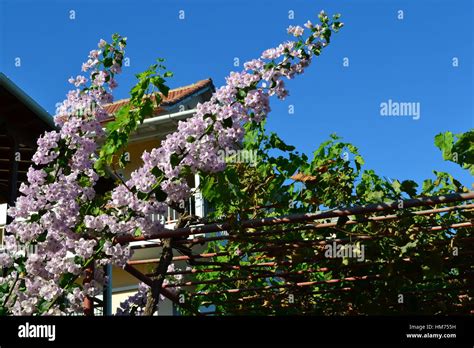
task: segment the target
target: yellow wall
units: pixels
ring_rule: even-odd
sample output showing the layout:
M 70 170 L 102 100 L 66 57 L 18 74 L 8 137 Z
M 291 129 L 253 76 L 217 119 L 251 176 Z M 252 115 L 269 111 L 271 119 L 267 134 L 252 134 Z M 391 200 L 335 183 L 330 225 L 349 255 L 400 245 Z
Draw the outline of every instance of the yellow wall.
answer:
M 126 178 L 129 178 L 130 174 L 144 164 L 141 158 L 142 155 L 145 150 L 151 151 L 152 149 L 160 146 L 161 139 L 156 139 L 138 142 L 134 142 L 129 144 L 126 151 L 130 153 L 130 162 L 124 170 L 124 174 Z

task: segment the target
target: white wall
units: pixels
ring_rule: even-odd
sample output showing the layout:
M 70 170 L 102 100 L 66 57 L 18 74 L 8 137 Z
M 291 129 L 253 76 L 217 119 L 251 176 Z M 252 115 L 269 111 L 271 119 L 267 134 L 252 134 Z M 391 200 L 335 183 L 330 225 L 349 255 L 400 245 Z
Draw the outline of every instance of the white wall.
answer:
M 7 221 L 7 205 L 6 203 L 4 204 L 0 204 L 0 225 L 5 225 Z

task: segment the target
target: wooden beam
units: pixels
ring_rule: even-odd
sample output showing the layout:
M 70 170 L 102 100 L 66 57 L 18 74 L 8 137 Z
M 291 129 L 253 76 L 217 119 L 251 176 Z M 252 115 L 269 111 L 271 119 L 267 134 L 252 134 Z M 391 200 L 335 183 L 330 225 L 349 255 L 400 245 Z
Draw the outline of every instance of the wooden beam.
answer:
M 20 153 L 20 159 L 25 160 L 29 160 L 31 159 L 33 154 L 32 151 L 27 150 L 25 151 L 18 147 L 15 148 L 11 147 L 1 147 L 0 150 L 0 158 L 11 158 L 11 154 Z
M 33 163 L 34 162 L 26 161 L 17 161 L 18 163 L 18 168 L 20 172 L 27 172 L 29 168 Z M 10 165 L 10 161 L 9 159 L 6 161 L 1 161 L 0 159 L 0 171 L 4 171 L 5 170 L 9 171 L 11 166 Z
M 8 169 L 0 169 L 0 173 L 8 173 L 11 171 Z M 18 170 L 17 172 L 20 174 L 25 174 L 28 172 L 24 170 Z

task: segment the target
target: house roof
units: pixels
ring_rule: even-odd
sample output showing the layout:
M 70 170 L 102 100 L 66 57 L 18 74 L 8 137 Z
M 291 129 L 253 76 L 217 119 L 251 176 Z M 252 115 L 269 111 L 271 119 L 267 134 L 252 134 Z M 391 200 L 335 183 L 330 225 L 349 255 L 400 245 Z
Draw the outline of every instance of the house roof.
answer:
M 19 100 L 34 114 L 41 120 L 50 128 L 55 128 L 53 117 L 43 108 L 21 89 L 14 83 L 4 74 L 0 72 L 0 87 L 3 87 Z
M 167 97 L 162 96 L 163 99 L 159 107 L 155 107 L 154 114 L 156 114 L 164 110 L 168 107 L 172 106 L 193 95 L 208 89 L 215 89 L 211 78 L 202 80 L 196 82 L 192 84 L 169 90 Z M 122 99 L 107 105 L 106 104 L 105 109 L 108 113 L 112 115 L 117 112 L 120 108 L 129 103 L 129 99 Z M 104 121 L 106 122 L 112 120 L 109 119 Z

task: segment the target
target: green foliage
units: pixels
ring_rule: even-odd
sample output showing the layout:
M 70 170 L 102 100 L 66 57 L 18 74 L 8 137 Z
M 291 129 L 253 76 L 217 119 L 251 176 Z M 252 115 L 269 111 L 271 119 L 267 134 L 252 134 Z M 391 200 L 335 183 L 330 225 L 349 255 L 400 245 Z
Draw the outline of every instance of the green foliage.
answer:
M 158 59 L 158 63 L 151 66 L 145 71 L 136 75 L 138 80 L 136 84 L 130 91 L 130 100 L 128 104 L 124 106 L 116 113 L 114 121 L 109 122 L 106 128 L 107 136 L 100 150 L 99 157 L 95 164 L 96 170 L 103 175 L 105 175 L 105 168 L 117 164 L 123 169 L 128 163 L 125 159 L 124 152 L 128 143 L 130 136 L 145 119 L 153 115 L 154 105 L 159 106 L 162 100 L 162 96 L 168 96 L 169 87 L 166 84 L 166 78 L 173 76 L 172 72 L 166 71 L 166 67 L 161 64 L 162 59 Z
M 474 175 L 474 130 L 471 130 L 464 133 L 453 135 L 453 133 L 448 131 L 443 133 L 438 134 L 435 138 L 435 145 L 442 151 L 443 159 L 459 164 L 464 168 L 470 171 L 471 174 Z
M 283 232 L 264 235 L 257 234 L 275 228 L 239 229 L 239 221 L 243 220 L 299 213 L 316 212 L 322 210 L 460 192 L 468 190 L 449 174 L 435 171 L 435 179 L 426 179 L 421 187 L 413 180 L 392 180 L 378 176 L 372 169 L 361 169 L 365 162 L 354 145 L 342 142 L 335 134 L 317 148 L 311 160 L 304 154 L 299 153 L 274 133 L 266 134 L 264 123 L 247 125 L 242 150 L 256 150 L 257 160 L 253 166 L 247 163 L 229 163 L 225 171 L 214 175 L 202 175 L 201 191 L 213 210 L 209 218 L 229 221 L 236 226 L 230 231 L 231 237 L 225 242 L 219 240 L 206 244 L 206 252 L 217 252 L 225 255 L 214 258 L 212 263 L 194 264 L 195 269 L 212 269 L 216 272 L 195 273 L 190 279 L 199 283 L 195 290 L 210 294 L 190 297 L 188 302 L 197 308 L 213 304 L 219 314 L 283 315 L 309 313 L 314 314 L 430 314 L 456 310 L 460 302 L 455 287 L 465 285 L 462 280 L 450 280 L 452 276 L 466 271 L 466 267 L 459 266 L 452 256 L 454 246 L 464 252 L 469 246 L 463 241 L 472 237 L 471 228 L 458 228 L 455 234 L 449 228 L 431 231 L 431 226 L 447 226 L 474 218 L 473 212 L 452 210 L 448 213 L 434 213 L 427 215 L 415 215 L 411 212 L 427 208 L 401 209 L 396 212 L 398 219 L 367 221 L 367 216 L 357 216 L 358 224 L 351 224 L 352 217 L 340 217 L 333 227 L 311 228 L 306 225 L 284 225 L 279 227 Z M 352 258 L 324 258 L 323 243 L 329 238 L 341 239 L 365 249 L 365 258 L 362 262 Z M 343 281 L 349 277 L 377 275 L 380 280 L 366 281 Z M 290 289 L 286 286 L 297 282 L 316 282 L 320 285 Z M 255 264 L 276 263 L 278 266 L 260 266 L 261 277 L 255 277 Z M 264 272 L 289 274 L 280 278 L 267 278 Z M 430 304 L 432 293 L 442 293 L 435 304 Z M 405 294 L 405 304 L 397 304 L 398 294 Z M 358 236 L 365 236 L 364 240 L 358 241 Z M 384 215 L 388 213 L 378 213 L 371 216 Z M 294 302 L 289 301 L 290 295 L 294 297 Z M 341 289 L 351 288 L 347 293 Z

